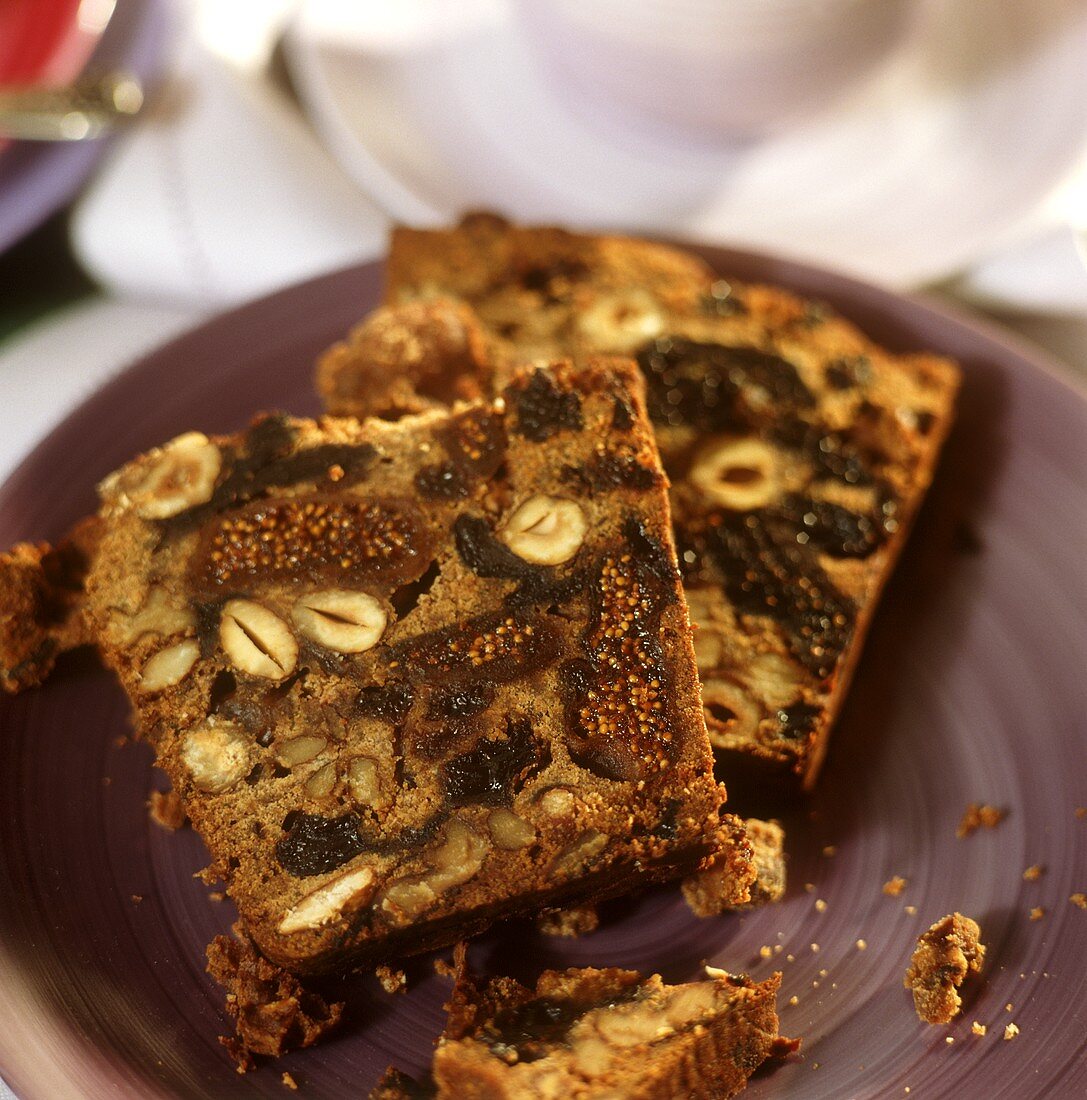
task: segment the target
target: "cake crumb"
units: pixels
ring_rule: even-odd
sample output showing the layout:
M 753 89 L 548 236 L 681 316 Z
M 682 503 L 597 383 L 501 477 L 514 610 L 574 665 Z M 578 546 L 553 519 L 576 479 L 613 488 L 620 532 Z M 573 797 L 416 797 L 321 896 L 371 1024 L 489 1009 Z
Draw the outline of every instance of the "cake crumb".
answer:
M 1087 894 L 1080 892 L 1070 895 L 1069 900 L 1071 903 L 1082 909 L 1087 909 Z
M 284 1072 L 281 1079 L 284 1086 L 292 1091 L 298 1091 L 298 1085 L 296 1081 L 289 1072 Z
M 901 876 L 895 875 L 882 886 L 883 893 L 889 896 L 896 897 L 900 896 L 909 881 Z
M 834 845 L 827 845 L 822 850 L 823 857 L 832 858 L 837 854 L 837 847 Z
M 224 902 L 226 895 L 221 891 L 214 891 L 208 894 L 209 901 L 217 902 Z
M 1024 871 L 1022 876 L 1025 881 L 1037 881 L 1044 873 L 1045 869 L 1043 865 L 1036 864 L 1029 867 Z
M 970 836 L 979 828 L 993 829 L 1002 822 L 1007 815 L 1006 810 L 987 804 L 974 802 L 968 806 L 956 830 L 956 836 L 961 839 Z
M 759 953 L 760 957 L 764 959 L 768 959 L 772 957 L 773 952 L 771 947 L 767 945 L 760 946 Z
M 537 919 L 537 927 L 541 933 L 551 936 L 570 938 L 577 938 L 596 930 L 599 925 L 599 915 L 595 905 L 586 905 L 544 910 Z
M 968 975 L 980 971 L 986 948 L 980 941 L 980 928 L 975 921 L 956 912 L 940 919 L 921 935 L 904 978 L 904 986 L 912 992 L 917 1015 L 922 1021 L 932 1024 L 946 1024 L 957 1015 L 962 1004 L 958 990 Z
M 1075 818 L 1082 820 L 1087 819 L 1087 807 L 1077 807 L 1074 812 Z
M 867 945 L 866 939 L 860 938 L 856 940 L 856 948 L 861 951 L 867 950 Z
M 148 803 L 149 815 L 156 824 L 170 831 L 176 831 L 183 827 L 187 819 L 179 795 L 173 790 L 162 792 L 156 790 L 151 792 Z
M 1011 1041 L 1018 1035 L 1020 1030 L 1013 1021 L 1005 1026 L 1003 1037 L 1005 1041 Z
M 1009 1002 L 1005 1006 L 1005 1011 L 1009 1013 L 1013 1011 L 1013 1004 Z
M 949 1035 L 945 1037 L 945 1043 L 949 1045 L 954 1043 L 954 1037 Z
M 786 954 L 786 961 L 790 963 L 795 962 L 795 957 L 792 953 Z
M 815 887 L 813 883 L 808 882 L 804 884 L 804 888 L 806 892 L 810 893 L 814 891 Z
M 973 1021 L 971 1028 L 971 1031 L 974 1036 L 985 1037 L 987 1030 L 987 1026 L 977 1021 Z
M 812 953 L 818 953 L 820 949 L 820 944 L 812 942 L 810 946 Z
M 1043 907 L 1037 906 L 1030 909 L 1029 918 L 1032 921 L 1038 921 L 1044 918 L 1046 911 Z
M 917 911 L 916 906 L 911 904 L 904 907 L 904 911 L 909 915 L 915 915 Z
M 815 900 L 814 907 L 817 912 L 823 912 L 827 909 L 827 905 L 826 901 L 820 898 Z
M 798 996 L 794 994 L 794 995 L 790 997 L 787 1003 L 791 1006 L 796 1006 L 799 1002 Z
M 405 972 L 400 969 L 395 969 L 386 965 L 375 968 L 375 975 L 383 989 L 386 993 L 392 995 L 407 990 L 407 978 Z
M 131 901 L 135 904 L 139 904 L 143 901 L 143 896 L 138 894 L 131 894 Z

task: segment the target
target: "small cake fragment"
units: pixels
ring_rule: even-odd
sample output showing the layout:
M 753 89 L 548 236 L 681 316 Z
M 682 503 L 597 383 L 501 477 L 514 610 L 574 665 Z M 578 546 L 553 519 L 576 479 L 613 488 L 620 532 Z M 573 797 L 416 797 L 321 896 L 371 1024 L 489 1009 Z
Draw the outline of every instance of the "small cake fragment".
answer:
M 900 896 L 903 891 L 908 884 L 908 880 L 900 876 L 896 875 L 882 885 L 882 889 L 883 893 L 889 896 L 896 897 Z
M 1069 901 L 1080 909 L 1087 909 L 1087 893 L 1078 892 L 1070 895 Z
M 721 854 L 712 858 L 709 866 L 684 880 L 682 886 L 684 897 L 691 911 L 699 917 L 711 917 L 730 910 L 751 908 L 780 901 L 785 892 L 786 876 L 783 829 L 777 822 L 748 818 L 742 822 L 729 815 L 724 815 L 720 829 L 722 836 Z M 737 894 L 736 884 L 745 880 L 739 861 L 747 850 L 755 876 L 746 899 Z
M 966 809 L 957 827 L 956 836 L 960 839 L 968 837 L 980 828 L 992 829 L 997 827 L 1007 815 L 1007 811 L 988 804 L 973 802 Z
M 1016 1024 L 1013 1022 L 1006 1025 L 1004 1030 L 1003 1037 L 1005 1041 L 1010 1041 L 1015 1039 L 1019 1035 L 1020 1030 Z
M 595 905 L 583 905 L 559 909 L 546 910 L 536 919 L 537 928 L 546 935 L 569 938 L 577 938 L 596 930 L 599 925 L 599 914 Z
M 207 972 L 227 991 L 226 1006 L 235 1023 L 235 1035 L 220 1040 L 230 1053 L 241 1073 L 254 1067 L 254 1055 L 277 1057 L 290 1050 L 311 1046 L 339 1024 L 345 1007 L 343 1003 L 330 1003 L 318 994 L 303 987 L 295 977 L 262 956 L 239 923 L 231 936 L 217 936 L 207 948 Z
M 1024 881 L 1038 881 L 1044 873 L 1045 869 L 1042 865 L 1035 864 L 1024 870 L 1022 877 Z
M 949 1023 L 960 1012 L 961 1000 L 958 990 L 968 975 L 980 971 L 986 948 L 980 941 L 980 928 L 975 921 L 956 912 L 939 920 L 920 936 L 904 980 L 904 986 L 913 993 L 915 1008 L 920 1019 L 931 1024 Z
M 743 1090 L 751 1074 L 769 1057 L 786 1055 L 799 1044 L 779 1037 L 776 1003 L 780 974 L 760 983 L 727 974 L 683 985 L 666 985 L 657 974 L 645 979 L 635 972 L 616 969 L 578 969 L 543 972 L 532 989 L 507 977 L 478 982 L 462 968 L 448 1006 L 449 1018 L 433 1062 L 431 1091 L 400 1076 L 386 1075 L 371 1098 L 435 1096 L 440 1100 L 481 1096 L 497 1100 L 535 1100 L 540 1097 L 636 1097 L 642 1100 L 726 1100 Z
M 155 790 L 151 792 L 148 805 L 150 818 L 159 826 L 169 831 L 176 831 L 184 826 L 187 820 L 183 805 L 179 796 L 172 789 L 164 792 Z

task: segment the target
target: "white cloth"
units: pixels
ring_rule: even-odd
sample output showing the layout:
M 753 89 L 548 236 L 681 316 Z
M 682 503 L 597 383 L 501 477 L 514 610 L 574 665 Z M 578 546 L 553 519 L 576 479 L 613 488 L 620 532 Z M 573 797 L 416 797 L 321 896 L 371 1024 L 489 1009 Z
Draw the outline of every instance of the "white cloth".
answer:
M 198 307 L 222 306 L 254 297 L 328 270 L 380 255 L 384 250 L 389 221 L 349 180 L 317 140 L 294 105 L 264 78 L 237 71 L 190 39 L 181 44 L 171 77 L 152 101 L 147 115 L 120 139 L 73 215 L 72 244 L 83 265 L 108 291 L 120 298 L 164 301 Z

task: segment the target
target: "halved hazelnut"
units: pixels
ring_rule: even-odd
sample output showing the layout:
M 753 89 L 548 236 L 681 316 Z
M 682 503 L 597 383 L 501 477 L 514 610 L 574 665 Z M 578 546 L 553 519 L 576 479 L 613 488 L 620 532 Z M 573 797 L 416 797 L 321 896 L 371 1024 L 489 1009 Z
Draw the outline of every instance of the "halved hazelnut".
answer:
M 327 744 L 326 738 L 314 735 L 301 735 L 282 742 L 278 747 L 276 753 L 276 760 L 285 767 L 293 767 L 312 760 L 323 751 Z
M 562 875 L 572 873 L 580 870 L 604 850 L 608 842 L 608 836 L 596 830 L 587 830 L 553 859 L 551 866 L 551 874 Z
M 365 866 L 350 871 L 309 893 L 287 912 L 278 926 L 278 931 L 285 935 L 326 925 L 341 916 L 346 910 L 358 908 L 368 902 L 376 887 L 376 875 L 373 868 Z
M 784 707 L 798 699 L 801 693 L 804 674 L 802 669 L 786 656 L 773 652 L 753 655 L 745 664 L 742 678 L 753 694 L 771 709 Z
M 740 744 L 748 744 L 755 739 L 762 715 L 759 705 L 740 687 L 731 681 L 719 679 L 704 679 L 702 683 L 702 700 L 711 743 L 718 747 Z
M 201 432 L 188 432 L 150 453 L 131 472 L 131 479 L 126 475 L 117 484 L 138 515 L 146 519 L 165 519 L 211 499 L 222 464 L 220 449 Z
M 703 447 L 696 456 L 688 478 L 714 504 L 731 510 L 744 511 L 765 507 L 778 497 L 782 488 L 778 473 L 775 453 L 770 446 L 757 438 L 741 438 L 728 440 L 715 440 Z
M 574 501 L 540 494 L 530 498 L 519 506 L 508 519 L 500 535 L 501 540 L 519 557 L 534 564 L 545 565 L 557 565 L 573 558 L 583 542 L 587 529 L 587 522 L 581 507 Z
M 508 809 L 497 809 L 488 816 L 488 827 L 495 844 L 499 849 L 508 850 L 520 849 L 532 843 L 536 837 L 536 831 L 531 824 Z
M 663 332 L 664 320 L 659 304 L 648 292 L 639 289 L 615 293 L 597 294 L 591 304 L 579 312 L 576 318 L 577 327 L 595 346 L 609 350 L 627 350 L 638 346 Z
M 300 632 L 308 639 L 328 649 L 342 653 L 361 653 L 373 647 L 380 639 L 387 625 L 387 613 L 376 598 L 362 592 L 334 589 L 309 594 L 298 600 L 291 611 L 292 617 Z
M 220 641 L 226 654 L 237 668 L 252 675 L 275 680 L 282 679 L 292 672 L 297 661 L 298 645 L 286 624 L 270 610 L 252 601 L 239 599 L 227 601 L 222 610 L 220 624 Z
M 176 644 L 158 651 L 144 664 L 137 690 L 140 694 L 147 694 L 159 691 L 177 684 L 187 676 L 199 657 L 200 651 L 199 643 L 194 639 L 187 639 Z
M 181 758 L 191 775 L 195 788 L 210 793 L 222 793 L 235 785 L 249 773 L 251 748 L 249 740 L 239 728 L 230 723 L 210 718 L 206 723 L 189 731 L 182 741 Z

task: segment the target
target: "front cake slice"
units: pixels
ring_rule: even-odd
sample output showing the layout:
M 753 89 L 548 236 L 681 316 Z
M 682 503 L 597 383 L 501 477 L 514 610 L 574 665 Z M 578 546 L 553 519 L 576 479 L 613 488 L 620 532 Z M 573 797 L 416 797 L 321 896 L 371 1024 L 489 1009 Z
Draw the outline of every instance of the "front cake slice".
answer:
M 646 978 L 633 971 L 617 969 L 577 969 L 543 972 L 531 988 L 507 977 L 482 981 L 472 978 L 462 966 L 448 1007 L 449 1018 L 434 1058 L 430 1081 L 416 1083 L 391 1070 L 371 1097 L 399 1098 L 431 1096 L 443 1100 L 519 1100 L 612 1097 L 628 1100 L 726 1100 L 744 1090 L 752 1073 L 771 1056 L 787 1054 L 799 1044 L 779 1038 L 776 998 L 780 974 L 760 983 L 714 970 L 706 980 L 676 985 L 666 985 L 657 974 Z
M 503 916 L 597 899 L 724 860 L 742 900 L 754 874 L 749 848 L 735 838 L 715 854 L 720 805 L 697 687 L 692 641 L 670 534 L 666 489 L 634 364 L 622 360 L 520 373 L 498 398 L 408 417 L 396 423 L 264 418 L 240 436 L 211 439 L 193 432 L 129 464 L 102 484 L 101 538 L 86 585 L 86 625 L 133 701 L 138 731 L 152 743 L 254 940 L 266 957 L 298 973 L 323 971 L 428 949 L 475 933 Z M 588 489 L 574 472 L 616 461 L 638 470 L 636 481 Z
M 323 360 L 320 389 L 334 411 L 373 362 L 380 333 L 410 329 L 448 350 L 443 362 L 477 390 L 498 384 L 511 364 L 542 356 L 617 353 L 635 355 L 647 381 L 649 411 L 672 490 L 676 537 L 692 619 L 698 624 L 698 660 L 711 739 L 726 759 L 726 777 L 755 768 L 814 784 L 880 595 L 935 471 L 936 460 L 952 421 L 959 372 L 948 360 L 926 353 L 896 354 L 881 347 L 827 307 L 776 288 L 725 281 L 696 256 L 653 242 L 512 225 L 492 216 L 476 214 L 451 230 L 397 229 L 393 236 L 385 306 L 354 339 Z M 353 390 L 356 403 L 381 390 L 369 383 Z

